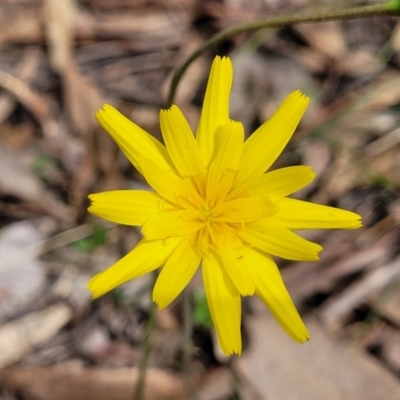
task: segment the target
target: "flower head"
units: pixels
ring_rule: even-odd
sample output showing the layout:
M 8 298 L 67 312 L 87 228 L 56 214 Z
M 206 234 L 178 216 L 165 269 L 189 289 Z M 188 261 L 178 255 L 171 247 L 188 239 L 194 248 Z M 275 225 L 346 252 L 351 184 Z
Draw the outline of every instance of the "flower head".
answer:
M 153 291 L 153 299 L 161 309 L 170 304 L 187 285 L 200 265 L 208 304 L 222 350 L 227 354 L 241 354 L 240 322 L 241 318 L 241 297 L 257 294 L 270 310 L 285 332 L 299 343 L 309 339 L 309 335 L 285 287 L 277 267 L 271 255 L 293 260 L 317 260 L 322 247 L 297 235 L 294 231 L 300 229 L 353 229 L 361 226 L 360 216 L 352 212 L 293 199 L 287 196 L 309 184 L 316 174 L 308 166 L 294 166 L 267 172 L 289 141 L 308 105 L 310 99 L 298 91 L 291 93 L 283 102 L 274 115 L 245 141 L 243 124 L 229 119 L 229 98 L 232 82 L 232 65 L 229 58 L 216 57 L 213 63 L 197 132 L 195 137 L 180 109 L 175 105 L 160 112 L 160 122 L 164 145 L 107 104 L 95 116 L 132 163 L 145 178 L 154 191 L 136 190 L 125 190 L 91 194 L 89 212 L 117 223 L 142 227 L 143 238 L 131 252 L 108 269 L 92 278 L 88 286 L 94 297 L 100 296 L 121 284 L 162 266 Z

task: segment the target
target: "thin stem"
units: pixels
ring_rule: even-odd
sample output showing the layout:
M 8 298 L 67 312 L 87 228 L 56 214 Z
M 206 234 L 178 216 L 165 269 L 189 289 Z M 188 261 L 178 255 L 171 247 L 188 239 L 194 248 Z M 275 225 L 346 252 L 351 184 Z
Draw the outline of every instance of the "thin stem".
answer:
M 220 32 L 205 42 L 195 50 L 175 72 L 171 84 L 169 94 L 167 101 L 167 107 L 170 107 L 173 103 L 178 85 L 186 70 L 192 62 L 212 46 L 230 38 L 240 33 L 252 31 L 260 29 L 275 28 L 302 23 L 311 23 L 338 20 L 346 20 L 364 18 L 375 16 L 394 15 L 399 15 L 400 11 L 395 0 L 387 3 L 367 6 L 358 7 L 342 10 L 326 12 L 308 15 L 296 15 L 284 16 L 240 25 Z
M 199 399 L 193 387 L 191 382 L 190 369 L 191 347 L 191 338 L 193 327 L 193 323 L 191 302 L 191 298 L 190 294 L 189 289 L 185 289 L 183 295 L 184 321 L 183 344 L 182 348 L 183 354 L 183 378 L 186 394 L 188 399 L 195 400 Z
M 145 380 L 148 364 L 149 358 L 151 351 L 151 337 L 154 330 L 155 324 L 155 320 L 157 308 L 156 304 L 151 300 L 151 303 L 149 313 L 149 318 L 147 322 L 147 331 L 144 339 L 141 356 L 139 367 L 139 375 L 137 383 L 136 389 L 133 394 L 133 400 L 142 400 L 144 392 L 145 384 Z M 151 287 L 153 287 L 157 276 L 156 271 L 153 275 L 153 281 Z

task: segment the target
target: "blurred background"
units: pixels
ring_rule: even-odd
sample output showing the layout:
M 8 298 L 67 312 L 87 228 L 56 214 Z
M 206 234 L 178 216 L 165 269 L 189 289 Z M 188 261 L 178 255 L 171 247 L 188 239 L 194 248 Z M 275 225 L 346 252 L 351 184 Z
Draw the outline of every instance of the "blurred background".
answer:
M 151 309 L 150 295 L 151 277 L 137 279 L 92 302 L 86 287 L 88 279 L 130 251 L 141 237 L 137 229 L 113 225 L 87 214 L 87 193 L 109 190 L 146 187 L 144 181 L 94 119 L 94 112 L 107 101 L 159 139 L 158 113 L 165 103 L 172 73 L 196 47 L 217 32 L 240 23 L 292 13 L 312 13 L 330 6 L 338 8 L 367 4 L 355 1 L 280 0 L 0 0 L 0 400 L 132 400 Z M 257 298 L 245 298 L 242 330 L 244 345 L 243 357 L 226 358 L 220 353 L 207 309 L 200 278 L 193 280 L 193 323 L 190 346 L 190 362 L 182 368 L 183 308 L 180 298 L 166 310 L 156 313 L 144 399 L 265 400 L 396 400 L 400 399 L 400 153 L 400 20 L 392 16 L 360 20 L 302 25 L 238 36 L 215 47 L 191 65 L 180 84 L 175 100 L 195 129 L 211 62 L 215 54 L 231 56 L 235 75 L 231 103 L 231 117 L 242 122 L 248 135 L 268 118 L 286 94 L 298 88 L 312 97 L 311 104 L 292 141 L 274 167 L 308 164 L 318 173 L 314 182 L 298 194 L 299 198 L 356 211 L 363 216 L 364 228 L 354 231 L 312 231 L 304 234 L 325 247 L 319 263 L 277 261 L 294 300 L 311 331 L 312 340 L 301 346 L 289 340 Z

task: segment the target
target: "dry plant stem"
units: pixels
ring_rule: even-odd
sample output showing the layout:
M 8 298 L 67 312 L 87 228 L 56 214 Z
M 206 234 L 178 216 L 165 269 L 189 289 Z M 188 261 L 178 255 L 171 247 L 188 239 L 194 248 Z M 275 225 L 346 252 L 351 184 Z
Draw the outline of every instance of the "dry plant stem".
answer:
M 136 388 L 133 393 L 133 400 L 142 400 L 144 397 L 145 381 L 149 358 L 151 351 L 151 337 L 154 330 L 155 324 L 155 320 L 157 308 L 156 304 L 151 300 L 149 314 L 149 318 L 147 324 L 147 331 L 144 340 L 141 353 L 141 358 L 139 366 L 139 375 L 137 383 Z M 152 283 L 150 287 L 154 286 L 157 276 L 157 272 L 154 271 L 152 275 Z M 151 297 L 151 290 L 150 295 Z
M 400 15 L 400 10 L 396 2 L 389 2 L 389 3 L 358 7 L 342 10 L 306 15 L 297 15 L 285 16 L 249 23 L 225 30 L 214 36 L 205 42 L 192 53 L 175 73 L 172 80 L 166 106 L 169 107 L 173 104 L 177 88 L 180 81 L 186 70 L 193 61 L 208 49 L 214 45 L 241 33 L 248 32 L 261 29 L 274 28 L 303 23 L 311 23 L 338 20 L 345 20 L 365 18 L 375 16 L 396 15 Z
M 191 350 L 191 336 L 193 328 L 193 323 L 191 301 L 190 291 L 186 289 L 183 294 L 184 320 L 183 344 L 182 348 L 183 354 L 183 368 L 182 372 L 183 376 L 183 381 L 187 398 L 190 400 L 198 400 L 197 394 L 191 382 L 190 366 Z
M 0 70 L 0 87 L 4 89 L 13 96 L 33 114 L 39 123 L 43 124 L 49 115 L 49 108 L 47 103 L 41 95 L 33 90 L 32 89 L 29 84 L 26 83 L 22 80 L 4 71 Z

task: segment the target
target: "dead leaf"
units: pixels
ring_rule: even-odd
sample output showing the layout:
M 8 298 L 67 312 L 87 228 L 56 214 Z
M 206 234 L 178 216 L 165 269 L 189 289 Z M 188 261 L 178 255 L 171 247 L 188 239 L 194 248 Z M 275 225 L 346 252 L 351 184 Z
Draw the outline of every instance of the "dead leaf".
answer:
M 41 40 L 42 36 L 40 26 L 40 20 L 38 17 L 38 12 L 37 7 L 33 8 L 27 7 L 20 7 L 15 4 L 5 4 L 2 2 L 2 9 L 0 13 L 0 44 L 11 43 L 15 42 L 22 43 L 36 43 Z
M 17 155 L 11 149 L 7 148 L 0 143 L 0 193 L 14 196 L 26 202 L 34 205 L 39 210 L 53 216 L 64 223 L 70 223 L 73 218 L 73 214 L 70 208 L 55 197 L 53 193 L 46 190 L 41 181 L 24 165 L 20 161 Z
M 251 342 L 248 350 L 242 357 L 235 360 L 235 366 L 250 384 L 254 386 L 262 399 L 321 400 L 399 400 L 400 385 L 394 376 L 384 370 L 371 358 L 354 348 L 349 347 L 328 337 L 318 323 L 312 319 L 305 320 L 311 333 L 311 340 L 302 346 L 288 338 L 275 321 L 266 311 L 261 311 L 246 320 Z M 258 309 L 263 306 L 259 302 Z
M 396 286 L 383 304 L 379 305 L 378 312 L 383 316 L 388 319 L 392 321 L 395 325 L 400 326 L 400 285 L 398 282 Z
M 0 232 L 0 320 L 8 316 L 12 316 L 31 301 L 43 288 L 45 281 L 45 276 L 40 263 L 35 256 L 37 255 L 25 250 L 40 242 L 46 233 L 42 230 L 38 228 L 38 223 L 31 221 L 23 221 L 17 223 L 11 224 L 5 228 Z M 19 257 L 13 261 L 11 258 L 17 254 Z
M 101 369 L 93 369 L 83 368 L 75 363 L 68 363 L 46 368 L 37 368 L 33 369 L 23 368 L 9 368 L 0 372 L 0 382 L 9 390 L 16 391 L 26 400 L 132 400 L 133 391 L 136 385 L 139 374 L 139 368 Z M 182 380 L 169 372 L 149 367 L 146 374 L 146 382 L 143 400 L 177 400 L 185 398 Z
M 323 307 L 319 313 L 320 316 L 326 324 L 336 329 L 340 327 L 341 323 L 351 310 L 355 308 L 361 303 L 367 300 L 373 295 L 379 292 L 392 282 L 400 278 L 400 259 L 398 258 L 393 260 L 393 261 L 370 272 L 360 279 L 355 284 L 345 291 L 338 297 L 333 299 L 325 305 Z
M 0 369 L 17 361 L 25 354 L 31 351 L 37 345 L 47 341 L 55 335 L 72 317 L 72 310 L 64 304 L 60 303 L 41 311 L 34 312 L 0 326 Z
M 344 280 L 351 275 L 374 269 L 389 261 L 393 256 L 394 246 L 398 241 L 398 237 L 399 233 L 397 229 L 391 230 L 378 238 L 373 238 L 367 247 L 350 251 L 350 248 L 343 252 L 344 255 L 338 258 L 336 257 L 335 261 L 328 264 L 322 265 L 325 254 L 319 263 L 297 263 L 288 268 L 285 268 L 282 272 L 285 282 L 292 296 L 299 301 L 315 293 L 326 293 L 334 289 L 340 280 Z M 324 244 L 325 250 L 334 256 L 340 245 L 326 240 Z M 337 236 L 342 237 L 342 234 L 338 232 Z M 329 253 L 326 258 L 329 260 Z
M 70 114 L 71 119 L 81 134 L 87 134 L 98 126 L 93 116 L 96 111 L 101 107 L 104 102 L 103 98 L 97 87 L 81 74 L 76 64 L 72 51 L 74 36 L 74 22 L 77 12 L 76 5 L 74 0 L 65 0 L 61 2 L 56 0 L 46 0 L 44 3 L 44 16 L 46 23 L 46 35 L 50 51 L 50 61 L 54 69 L 59 73 L 63 83 L 66 105 Z
M 332 21 L 321 24 L 304 24 L 296 25 L 295 29 L 304 37 L 312 48 L 318 52 L 332 59 L 339 60 L 343 58 L 347 53 L 347 47 L 343 32 L 340 28 L 340 22 Z
M 228 368 L 217 368 L 219 369 L 212 370 L 207 373 L 206 376 L 201 379 L 200 388 L 198 394 L 200 400 L 213 400 L 229 398 L 233 396 L 232 378 L 231 373 Z

